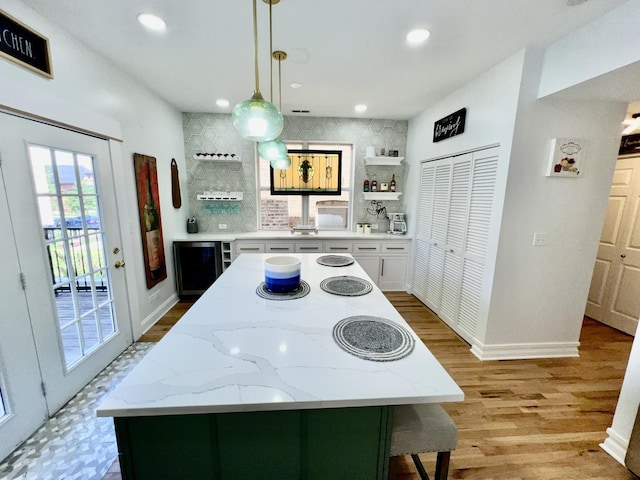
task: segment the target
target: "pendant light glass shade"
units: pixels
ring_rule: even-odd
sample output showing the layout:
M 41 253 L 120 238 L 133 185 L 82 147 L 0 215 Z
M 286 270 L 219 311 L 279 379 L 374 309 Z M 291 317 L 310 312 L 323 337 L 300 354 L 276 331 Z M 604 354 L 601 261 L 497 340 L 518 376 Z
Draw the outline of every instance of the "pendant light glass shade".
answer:
M 272 104 L 264 100 L 258 91 L 253 97 L 238 104 L 233 108 L 232 115 L 233 124 L 240 136 L 248 140 L 259 142 L 263 142 L 275 139 L 279 136 L 283 128 L 283 117 L 279 110 Z
M 287 154 L 287 148 L 285 144 L 280 139 L 276 138 L 276 139 L 264 142 L 260 142 L 258 145 L 258 151 L 261 157 L 266 160 L 270 162 L 283 157 Z
M 292 161 L 289 155 L 285 154 L 284 156 L 277 159 L 271 161 L 270 164 L 272 168 L 277 169 L 284 170 L 288 169 L 291 165 Z

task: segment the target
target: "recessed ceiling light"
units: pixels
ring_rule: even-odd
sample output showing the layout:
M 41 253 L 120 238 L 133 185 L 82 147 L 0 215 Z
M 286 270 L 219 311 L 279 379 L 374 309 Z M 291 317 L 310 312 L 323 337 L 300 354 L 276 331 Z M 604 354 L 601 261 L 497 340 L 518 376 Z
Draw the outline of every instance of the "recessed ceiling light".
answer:
M 362 113 L 366 111 L 367 110 L 367 106 L 363 104 L 360 104 L 355 106 L 355 111 L 359 113 Z
M 296 89 L 298 89 L 302 87 L 302 84 L 298 82 L 292 82 L 291 84 L 290 82 L 290 87 Z
M 427 40 L 431 35 L 430 31 L 422 28 L 418 28 L 420 29 L 415 29 L 409 32 L 406 36 L 407 42 L 411 45 L 417 45 L 421 44 Z
M 217 99 L 216 101 L 216 105 L 220 107 L 228 107 L 229 105 L 229 101 L 225 99 Z
M 166 25 L 165 21 L 161 18 L 153 14 L 147 13 L 143 13 L 138 15 L 138 20 L 140 24 L 147 28 L 151 30 L 157 31 L 161 31 L 166 29 Z

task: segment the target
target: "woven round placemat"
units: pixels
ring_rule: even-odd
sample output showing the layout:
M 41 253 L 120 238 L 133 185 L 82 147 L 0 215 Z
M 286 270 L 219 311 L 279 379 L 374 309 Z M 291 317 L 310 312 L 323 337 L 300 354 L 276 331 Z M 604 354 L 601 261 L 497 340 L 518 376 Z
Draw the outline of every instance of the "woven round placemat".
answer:
M 361 278 L 352 276 L 335 276 L 323 280 L 320 284 L 321 289 L 332 294 L 346 296 L 357 296 L 364 295 L 372 291 L 372 284 L 369 282 Z
M 316 261 L 318 264 L 326 266 L 339 267 L 346 266 L 350 265 L 354 263 L 354 259 L 353 258 L 337 255 L 324 255 L 326 256 L 319 257 Z
M 265 282 L 261 282 L 257 288 L 256 293 L 261 297 L 270 300 L 291 300 L 304 297 L 310 292 L 310 287 L 308 283 L 303 280 L 301 280 L 299 287 L 294 290 L 290 292 L 273 292 L 266 288 Z
M 366 360 L 379 361 L 391 361 L 403 358 L 413 351 L 415 344 L 414 338 L 404 327 L 384 318 L 365 315 L 359 315 L 346 318 L 338 322 L 333 328 L 333 338 L 342 349 L 355 356 Z

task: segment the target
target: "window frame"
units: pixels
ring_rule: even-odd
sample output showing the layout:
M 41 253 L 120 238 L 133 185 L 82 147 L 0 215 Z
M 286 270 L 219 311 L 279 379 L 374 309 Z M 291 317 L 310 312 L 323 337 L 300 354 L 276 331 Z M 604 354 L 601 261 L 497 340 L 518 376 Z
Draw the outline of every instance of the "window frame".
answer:
M 324 231 L 351 231 L 353 219 L 354 195 L 355 167 L 355 144 L 348 142 L 320 141 L 283 141 L 288 149 L 343 149 L 348 146 L 349 151 L 347 155 L 342 155 L 342 169 L 343 167 L 341 187 L 342 193 L 340 196 L 321 195 L 326 199 L 330 199 L 336 197 L 342 197 L 346 192 L 348 200 L 347 224 L 345 228 L 336 229 L 334 228 L 321 230 Z M 270 185 L 269 174 L 263 179 L 261 173 L 261 162 L 269 163 L 261 157 L 260 157 L 256 146 L 256 157 L 258 161 L 256 164 L 256 194 L 257 202 L 257 225 L 258 231 L 269 232 L 281 232 L 288 231 L 289 227 L 286 229 L 263 229 L 262 224 L 263 211 L 262 204 L 262 193 L 267 191 L 269 198 L 277 198 L 281 199 L 293 197 L 300 197 L 300 209 L 302 213 L 304 206 L 303 195 L 280 195 L 272 196 L 270 193 Z M 309 209 L 308 214 L 311 215 L 311 204 L 309 203 L 308 207 Z M 345 167 L 349 169 L 347 175 L 344 174 Z M 266 182 L 266 186 L 261 185 L 264 179 Z M 349 180 L 345 184 L 345 177 Z

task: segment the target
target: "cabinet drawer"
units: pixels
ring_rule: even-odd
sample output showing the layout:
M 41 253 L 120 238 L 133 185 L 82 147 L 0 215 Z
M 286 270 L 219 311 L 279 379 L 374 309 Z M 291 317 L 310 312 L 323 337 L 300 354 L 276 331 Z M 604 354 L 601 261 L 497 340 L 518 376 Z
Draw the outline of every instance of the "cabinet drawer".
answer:
M 294 245 L 291 243 L 266 243 L 266 251 L 270 253 L 289 253 L 294 252 Z
M 381 251 L 381 247 L 379 243 L 353 243 L 353 253 L 376 253 Z
M 325 242 L 325 246 L 324 251 L 328 253 L 351 253 L 353 250 L 353 244 L 349 242 Z
M 300 253 L 319 253 L 323 251 L 322 244 L 321 242 L 305 242 L 301 243 L 295 243 L 295 252 Z
M 236 254 L 249 253 L 265 253 L 265 243 L 242 243 L 236 243 L 235 250 Z
M 409 252 L 409 244 L 405 242 L 391 242 L 387 243 L 382 243 L 382 252 L 389 253 L 394 253 L 403 254 Z

